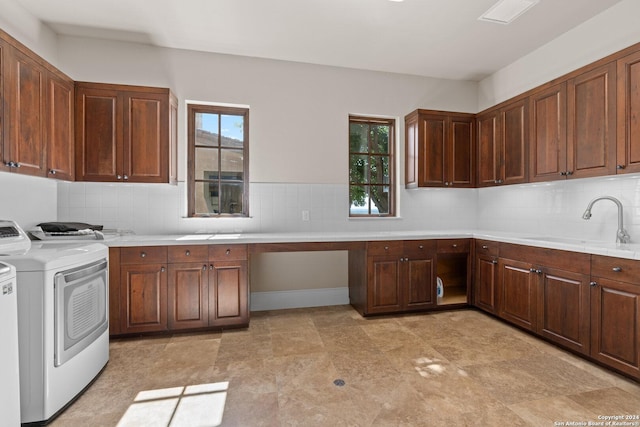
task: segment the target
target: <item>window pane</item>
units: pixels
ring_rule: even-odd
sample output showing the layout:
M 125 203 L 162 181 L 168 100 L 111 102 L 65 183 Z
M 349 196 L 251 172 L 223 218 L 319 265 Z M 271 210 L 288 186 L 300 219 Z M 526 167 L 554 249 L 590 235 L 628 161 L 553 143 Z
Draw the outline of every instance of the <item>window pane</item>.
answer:
M 370 156 L 370 182 L 374 184 L 389 184 L 389 157 L 385 156 Z
M 372 214 L 388 214 L 390 211 L 390 201 L 389 186 L 371 186 L 370 191 L 371 206 Z
M 369 125 L 360 123 L 350 123 L 350 152 L 355 153 L 364 153 L 368 152 L 368 135 Z
M 232 214 L 242 213 L 243 189 L 243 184 L 239 183 L 232 183 L 222 182 L 221 187 L 221 213 Z
M 355 183 L 367 183 L 368 181 L 367 175 L 368 159 L 368 155 L 351 155 L 350 158 L 350 182 Z
M 221 178 L 230 180 L 234 179 L 241 180 L 243 179 L 243 167 L 244 163 L 243 152 L 242 150 L 225 149 L 220 149 L 222 158 L 221 165 Z
M 195 191 L 195 214 L 219 214 L 219 192 L 217 183 L 211 182 L 196 182 L 194 187 Z
M 372 148 L 371 149 L 372 153 L 380 153 L 389 154 L 389 131 L 390 129 L 388 125 L 371 125 Z
M 226 147 L 231 147 L 242 148 L 244 139 L 244 119 L 242 116 L 230 115 L 221 115 L 221 125 L 222 145 Z
M 369 214 L 368 205 L 367 186 L 350 186 L 350 214 L 355 215 L 365 215 Z
M 195 179 L 203 179 L 207 180 L 214 179 L 218 179 L 218 154 L 219 150 L 216 148 L 195 148 Z
M 194 144 L 198 145 L 217 146 L 219 133 L 218 126 L 218 114 L 206 113 L 195 113 L 195 136 L 196 140 Z

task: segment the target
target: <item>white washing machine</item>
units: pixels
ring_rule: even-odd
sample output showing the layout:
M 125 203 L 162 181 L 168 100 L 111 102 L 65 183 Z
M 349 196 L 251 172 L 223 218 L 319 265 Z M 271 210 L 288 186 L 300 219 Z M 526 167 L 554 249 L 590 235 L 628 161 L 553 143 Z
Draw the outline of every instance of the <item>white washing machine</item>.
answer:
M 84 391 L 101 372 L 109 358 L 108 335 L 108 247 L 98 243 L 41 243 L 33 242 L 29 251 L 22 255 L 8 255 L 0 257 L 0 261 L 7 261 L 15 266 L 18 285 L 17 299 L 18 307 L 18 334 L 19 346 L 21 423 L 45 424 L 57 416 Z
M 20 393 L 19 374 L 18 341 L 16 278 L 15 267 L 4 263 L 0 262 L 0 389 L 0 413 L 2 417 L 0 424 L 11 427 L 20 426 Z
M 20 400 L 19 356 L 18 345 L 17 284 L 15 266 L 0 261 L 0 425 L 10 427 L 21 426 Z M 30 247 L 30 242 L 22 230 L 12 222 L 0 220 L 0 255 L 13 255 L 26 253 Z

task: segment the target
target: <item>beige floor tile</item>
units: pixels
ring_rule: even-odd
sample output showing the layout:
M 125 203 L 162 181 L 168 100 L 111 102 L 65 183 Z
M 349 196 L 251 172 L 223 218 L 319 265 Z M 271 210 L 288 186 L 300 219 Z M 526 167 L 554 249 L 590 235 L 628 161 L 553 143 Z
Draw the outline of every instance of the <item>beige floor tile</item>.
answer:
M 51 424 L 55 427 L 116 426 L 133 404 L 138 392 L 202 384 L 227 384 L 221 426 L 364 426 L 552 426 L 554 421 L 593 420 L 600 414 L 640 414 L 640 385 L 556 347 L 477 310 L 458 310 L 434 313 L 362 318 L 350 305 L 252 313 L 250 328 L 115 340 L 110 343 L 110 361 L 103 373 L 82 396 Z M 193 420 L 207 419 L 207 415 L 199 414 Z M 333 383 L 338 379 L 345 381 L 341 387 Z M 135 415 L 150 420 L 143 411 Z

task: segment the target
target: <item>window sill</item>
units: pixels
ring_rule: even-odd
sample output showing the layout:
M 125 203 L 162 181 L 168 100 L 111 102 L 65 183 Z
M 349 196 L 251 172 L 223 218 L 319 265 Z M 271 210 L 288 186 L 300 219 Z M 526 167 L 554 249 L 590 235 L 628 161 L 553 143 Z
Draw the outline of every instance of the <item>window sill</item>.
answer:
M 379 221 L 384 220 L 388 221 L 397 220 L 401 220 L 404 218 L 397 216 L 372 216 L 368 217 L 348 217 L 348 221 L 372 221 L 370 220 Z

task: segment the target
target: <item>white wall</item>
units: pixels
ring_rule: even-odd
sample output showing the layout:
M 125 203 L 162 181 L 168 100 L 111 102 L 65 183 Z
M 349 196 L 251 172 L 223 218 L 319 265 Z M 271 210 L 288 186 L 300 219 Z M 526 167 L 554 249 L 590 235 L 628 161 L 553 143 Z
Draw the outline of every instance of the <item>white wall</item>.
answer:
M 0 172 L 0 219 L 15 220 L 21 227 L 28 229 L 33 227 L 40 222 L 55 221 L 57 217 L 57 180 L 21 175 L 16 173 Z
M 640 0 L 622 0 L 621 2 L 516 61 L 479 82 L 478 102 L 478 112 L 496 104 L 606 56 L 640 41 L 640 26 L 637 21 L 640 14 Z

